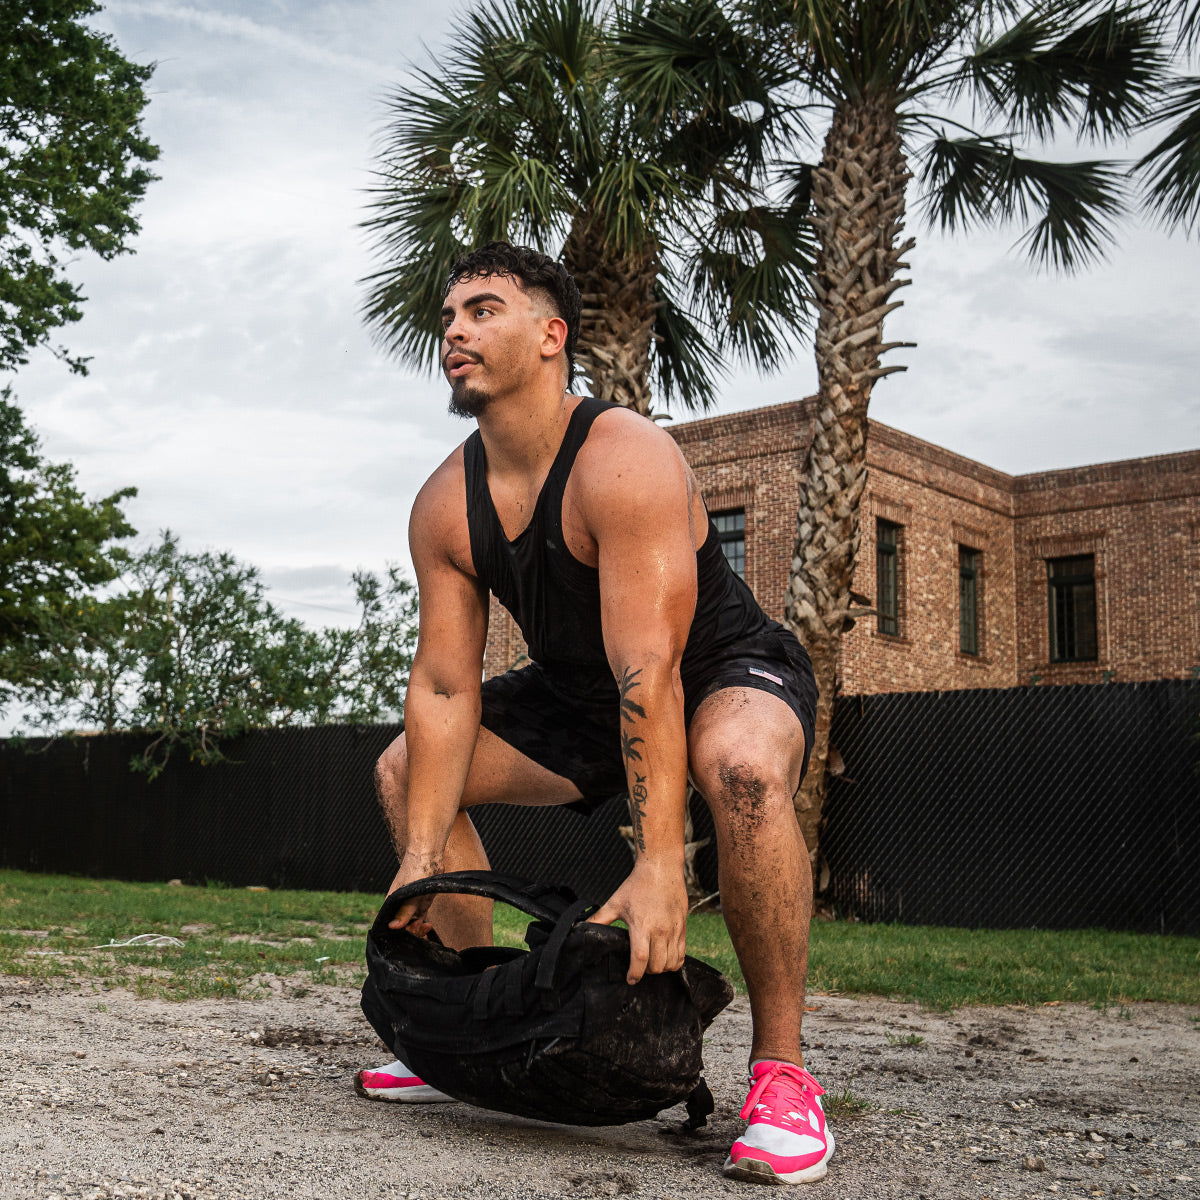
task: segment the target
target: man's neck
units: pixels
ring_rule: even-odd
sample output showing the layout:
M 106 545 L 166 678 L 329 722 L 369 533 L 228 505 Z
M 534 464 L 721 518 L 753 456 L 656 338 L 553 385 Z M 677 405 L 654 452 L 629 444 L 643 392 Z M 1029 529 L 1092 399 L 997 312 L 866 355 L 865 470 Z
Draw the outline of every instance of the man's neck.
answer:
M 559 449 L 575 400 L 563 391 L 531 391 L 494 400 L 478 419 L 479 429 L 486 450 L 489 474 L 538 476 L 542 474 Z

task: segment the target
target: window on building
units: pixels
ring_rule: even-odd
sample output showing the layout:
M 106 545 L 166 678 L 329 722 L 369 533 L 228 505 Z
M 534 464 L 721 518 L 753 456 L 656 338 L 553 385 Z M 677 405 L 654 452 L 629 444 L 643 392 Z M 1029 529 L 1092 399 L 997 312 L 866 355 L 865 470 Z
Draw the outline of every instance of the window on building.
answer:
M 1094 554 L 1047 559 L 1050 659 L 1054 662 L 1091 661 L 1097 660 L 1097 633 Z
M 901 526 L 881 519 L 876 519 L 876 589 L 877 627 L 880 634 L 899 635 L 899 609 L 900 587 L 899 554 Z
M 979 655 L 979 602 L 982 555 L 979 551 L 960 545 L 958 553 L 959 563 L 959 582 L 960 652 L 971 655 Z
M 729 564 L 737 575 L 744 579 L 745 575 L 745 509 L 735 509 L 711 514 L 719 536 L 722 550 Z

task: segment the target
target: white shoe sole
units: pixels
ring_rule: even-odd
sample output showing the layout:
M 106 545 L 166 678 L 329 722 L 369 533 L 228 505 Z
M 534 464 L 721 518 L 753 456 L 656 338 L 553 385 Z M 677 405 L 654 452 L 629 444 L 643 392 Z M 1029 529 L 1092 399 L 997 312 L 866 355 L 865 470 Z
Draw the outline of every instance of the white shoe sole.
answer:
M 735 1163 L 732 1157 L 728 1157 L 724 1165 L 724 1174 L 729 1177 L 764 1184 L 794 1184 L 816 1182 L 824 1178 L 828 1171 L 828 1162 L 835 1148 L 832 1132 L 827 1130 L 827 1149 L 823 1158 L 812 1166 L 796 1172 L 779 1173 L 767 1162 L 745 1156 Z
M 769 1163 L 758 1159 L 744 1158 L 735 1163 L 731 1158 L 727 1158 L 724 1168 L 724 1173 L 727 1177 L 763 1184 L 793 1184 L 815 1182 L 825 1177 L 828 1169 L 824 1161 L 802 1171 L 778 1174 Z
M 392 1088 L 377 1088 L 367 1089 L 356 1075 L 354 1083 L 355 1089 L 359 1095 L 371 1100 L 406 1103 L 430 1103 L 455 1102 L 454 1098 L 426 1084 Z

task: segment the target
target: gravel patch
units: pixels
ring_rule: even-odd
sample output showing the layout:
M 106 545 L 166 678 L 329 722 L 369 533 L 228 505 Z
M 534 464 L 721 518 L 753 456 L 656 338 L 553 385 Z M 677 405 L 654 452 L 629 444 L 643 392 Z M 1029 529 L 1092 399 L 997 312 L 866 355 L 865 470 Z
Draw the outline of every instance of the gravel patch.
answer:
M 615 1128 L 579 1129 L 520 1119 L 459 1105 L 391 1105 L 359 1099 L 350 1086 L 355 1070 L 384 1060 L 351 989 L 318 986 L 299 998 L 280 985 L 262 1000 L 199 1000 L 175 1003 L 16 977 L 0 978 L 0 1197 L 7 1199 L 275 1200 L 278 1196 L 372 1200 L 541 1200 L 626 1196 L 657 1200 L 707 1200 L 762 1192 L 758 1186 L 725 1180 L 719 1168 L 738 1130 L 749 1029 L 749 1007 L 741 998 L 716 1021 L 706 1041 L 706 1066 L 718 1108 L 707 1129 L 693 1136 L 678 1133 L 681 1108 L 653 1121 Z M 947 1014 L 877 999 L 813 995 L 806 1025 L 808 1064 L 833 1097 L 838 1150 L 816 1194 L 868 1200 L 1125 1196 L 1200 1197 L 1200 1008 L 1146 1004 L 1100 1010 L 1078 1005 L 961 1009 Z

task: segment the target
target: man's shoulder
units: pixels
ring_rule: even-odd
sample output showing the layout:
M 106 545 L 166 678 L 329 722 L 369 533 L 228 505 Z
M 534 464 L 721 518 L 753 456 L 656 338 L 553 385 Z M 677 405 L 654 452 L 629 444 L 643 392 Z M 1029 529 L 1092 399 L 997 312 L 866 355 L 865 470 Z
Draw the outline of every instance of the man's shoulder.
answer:
M 414 505 L 414 510 L 419 507 L 439 507 L 443 502 L 456 496 L 460 498 L 464 495 L 465 477 L 464 441 L 458 445 L 434 470 L 419 490 Z
M 675 440 L 654 421 L 628 408 L 614 406 L 597 416 L 579 453 L 579 461 L 582 469 L 606 474 L 615 468 L 619 471 L 623 464 L 663 465 L 680 464 L 684 461 Z
M 461 534 L 466 528 L 464 442 L 454 449 L 432 473 L 418 491 L 410 515 L 410 539 L 414 537 L 426 543 L 457 546 Z
M 692 488 L 689 469 L 673 438 L 648 418 L 628 409 L 615 409 L 598 417 L 581 449 L 572 472 L 570 496 L 592 537 L 599 541 L 601 536 L 629 529 L 631 519 L 653 512 L 661 524 L 686 526 Z

